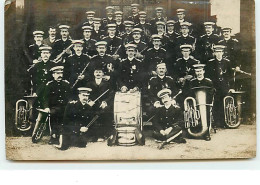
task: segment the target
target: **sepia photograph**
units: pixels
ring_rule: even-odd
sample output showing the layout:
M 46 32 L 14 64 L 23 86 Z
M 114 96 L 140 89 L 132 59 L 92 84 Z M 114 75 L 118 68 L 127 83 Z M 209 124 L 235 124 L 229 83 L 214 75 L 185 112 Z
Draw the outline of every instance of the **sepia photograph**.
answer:
M 52 160 L 68 160 L 115 161 L 128 160 L 132 161 L 213 159 L 247 159 L 256 157 L 256 73 L 255 0 L 5 0 L 5 49 L 5 137 L 6 159 L 15 161 Z

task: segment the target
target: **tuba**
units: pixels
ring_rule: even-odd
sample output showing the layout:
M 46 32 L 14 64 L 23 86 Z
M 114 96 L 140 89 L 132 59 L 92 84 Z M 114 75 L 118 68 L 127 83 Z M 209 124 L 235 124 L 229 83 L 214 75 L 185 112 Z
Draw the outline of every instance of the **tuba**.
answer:
M 235 91 L 232 96 L 226 96 L 223 100 L 224 110 L 225 122 L 227 127 L 230 128 L 238 128 L 241 123 L 241 112 L 242 108 L 241 105 L 245 103 L 243 102 L 241 102 L 243 91 Z
M 208 131 L 212 121 L 212 109 L 213 103 L 209 104 L 207 104 L 207 99 L 208 91 L 213 89 L 209 87 L 196 87 L 191 89 L 195 92 L 195 98 L 191 97 L 187 97 L 184 101 L 184 117 L 185 127 L 190 135 L 197 138 L 203 136 Z
M 31 129 L 32 125 L 33 107 L 34 101 L 35 103 L 36 96 L 24 96 L 25 99 L 21 99 L 16 102 L 15 119 L 15 123 L 16 129 L 20 130 L 21 131 L 27 131 Z

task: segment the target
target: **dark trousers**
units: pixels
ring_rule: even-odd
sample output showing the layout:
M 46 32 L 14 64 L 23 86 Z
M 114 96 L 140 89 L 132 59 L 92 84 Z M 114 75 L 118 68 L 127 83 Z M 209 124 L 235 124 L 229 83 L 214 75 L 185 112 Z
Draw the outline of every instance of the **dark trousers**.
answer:
M 172 126 L 173 129 L 172 130 L 168 135 L 162 135 L 159 130 L 154 130 L 153 135 L 154 138 L 158 140 L 170 142 L 178 139 L 182 137 L 182 128 L 180 126 L 176 125 Z
M 51 131 L 51 135 L 55 134 L 57 139 L 58 137 L 59 136 L 61 132 L 61 128 L 63 123 L 64 107 L 52 107 L 51 109 L 50 107 L 50 112 L 51 116 L 50 119 Z
M 87 133 L 86 131 L 86 133 L 78 132 L 77 133 L 72 131 L 70 132 L 68 134 L 68 131 L 65 135 L 65 132 L 62 136 L 62 145 L 60 142 L 61 146 L 61 149 L 65 150 L 69 148 L 70 146 L 81 147 L 86 147 L 87 141 L 86 137 Z

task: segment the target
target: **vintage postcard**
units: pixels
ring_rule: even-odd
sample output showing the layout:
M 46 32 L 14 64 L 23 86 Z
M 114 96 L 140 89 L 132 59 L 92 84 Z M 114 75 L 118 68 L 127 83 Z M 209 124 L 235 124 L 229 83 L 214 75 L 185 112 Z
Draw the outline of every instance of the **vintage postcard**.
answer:
M 164 160 L 187 159 L 227 159 L 254 158 L 256 154 L 256 108 L 255 5 L 253 0 L 5 0 L 5 100 L 6 160 Z

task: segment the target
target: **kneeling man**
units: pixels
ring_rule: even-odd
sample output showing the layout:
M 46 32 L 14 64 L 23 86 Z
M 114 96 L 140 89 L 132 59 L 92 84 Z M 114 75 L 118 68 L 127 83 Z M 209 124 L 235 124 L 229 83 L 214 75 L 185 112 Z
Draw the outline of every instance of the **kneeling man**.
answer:
M 170 89 L 162 89 L 162 90 L 158 92 L 157 96 L 162 100 L 163 106 L 157 109 L 157 111 L 153 122 L 154 128 L 154 132 L 153 134 L 155 139 L 162 141 L 162 143 L 159 147 L 161 150 L 164 146 L 172 141 L 179 143 L 186 143 L 186 141 L 182 136 L 182 129 L 180 125 L 182 121 L 182 112 L 180 108 L 174 102 L 176 101 L 172 101 L 171 94 L 172 93 Z

